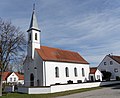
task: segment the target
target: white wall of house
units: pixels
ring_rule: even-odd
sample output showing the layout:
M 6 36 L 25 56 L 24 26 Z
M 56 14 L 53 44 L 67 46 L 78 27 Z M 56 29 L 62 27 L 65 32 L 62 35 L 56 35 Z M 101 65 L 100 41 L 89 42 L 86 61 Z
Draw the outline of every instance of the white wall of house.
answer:
M 93 81 L 101 79 L 99 80 L 102 81 L 102 73 L 97 69 L 95 73 L 96 74 L 90 74 L 90 79 L 92 82 L 91 75 L 93 77 Z
M 97 68 L 95 75 L 95 79 L 97 80 L 101 79 L 99 80 L 102 81 L 102 75 L 101 70 L 100 72 Z
M 19 78 L 14 72 L 7 78 L 7 83 L 9 83 L 18 82 Z
M 102 73 L 97 69 L 95 73 L 95 79 L 98 80 L 100 79 L 102 82 Z
M 118 76 L 120 77 L 120 64 L 115 61 L 108 56 L 105 56 L 105 57 L 99 65 L 98 68 L 100 71 L 108 71 L 112 73 L 111 79 L 115 79 L 117 75 Z M 110 64 L 111 60 L 113 64 Z
M 74 82 L 72 83 L 77 83 L 77 80 L 82 80 L 82 82 L 86 82 L 84 81 L 89 80 L 89 66 L 88 64 L 84 64 L 70 63 L 58 62 L 54 62 L 46 61 L 44 67 L 46 69 L 44 69 L 46 73 L 45 77 L 44 75 L 46 81 L 45 85 L 47 86 L 51 86 L 49 85 L 57 83 L 63 84 L 68 82 L 67 81 L 71 80 Z M 58 67 L 59 69 L 59 77 L 56 77 L 55 74 L 55 67 Z M 69 71 L 69 77 L 66 77 L 65 70 L 66 67 L 68 67 Z M 84 68 L 85 76 L 82 76 L 82 68 Z M 75 67 L 77 70 L 77 76 L 75 76 L 74 69 Z

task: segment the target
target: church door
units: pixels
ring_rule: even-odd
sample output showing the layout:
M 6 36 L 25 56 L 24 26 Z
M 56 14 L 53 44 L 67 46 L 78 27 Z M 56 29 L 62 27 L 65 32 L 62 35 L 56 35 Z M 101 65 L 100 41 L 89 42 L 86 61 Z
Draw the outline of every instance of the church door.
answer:
M 33 73 L 31 73 L 30 78 L 30 86 L 34 86 L 34 77 Z

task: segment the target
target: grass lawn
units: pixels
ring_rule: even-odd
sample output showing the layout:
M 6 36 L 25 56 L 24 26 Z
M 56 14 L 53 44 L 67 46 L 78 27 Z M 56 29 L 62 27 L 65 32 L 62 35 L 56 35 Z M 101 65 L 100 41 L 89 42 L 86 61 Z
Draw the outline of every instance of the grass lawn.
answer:
M 3 94 L 3 96 L 1 97 L 0 98 L 51 98 L 54 97 L 52 98 L 59 96 L 63 96 L 72 94 L 79 93 L 83 92 L 88 91 L 99 89 L 103 88 L 101 87 L 96 87 L 94 88 L 87 88 L 75 90 L 72 90 L 63 92 L 48 94 L 25 94 L 15 93 L 11 93 Z

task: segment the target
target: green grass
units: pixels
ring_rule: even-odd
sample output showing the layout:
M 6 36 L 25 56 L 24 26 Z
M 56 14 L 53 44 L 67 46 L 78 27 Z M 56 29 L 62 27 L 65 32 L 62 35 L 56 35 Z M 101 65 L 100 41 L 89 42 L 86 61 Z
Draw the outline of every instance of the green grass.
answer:
M 103 88 L 101 87 L 96 87 L 94 88 L 87 88 L 75 90 L 72 90 L 63 92 L 48 94 L 25 94 L 15 93 L 11 93 L 3 94 L 3 96 L 1 97 L 0 98 L 50 98 L 61 96 L 69 95 L 72 94 L 79 93 L 83 92 L 88 91 L 99 89 Z

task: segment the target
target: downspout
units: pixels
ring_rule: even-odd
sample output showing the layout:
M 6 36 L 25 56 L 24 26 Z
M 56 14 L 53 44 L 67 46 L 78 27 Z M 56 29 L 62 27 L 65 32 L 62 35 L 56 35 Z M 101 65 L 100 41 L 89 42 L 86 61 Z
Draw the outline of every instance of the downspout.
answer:
M 45 61 L 43 61 L 43 86 L 46 86 L 46 70 Z

